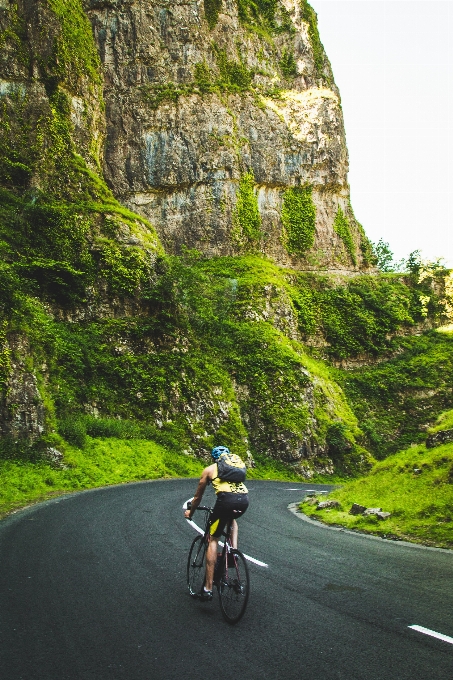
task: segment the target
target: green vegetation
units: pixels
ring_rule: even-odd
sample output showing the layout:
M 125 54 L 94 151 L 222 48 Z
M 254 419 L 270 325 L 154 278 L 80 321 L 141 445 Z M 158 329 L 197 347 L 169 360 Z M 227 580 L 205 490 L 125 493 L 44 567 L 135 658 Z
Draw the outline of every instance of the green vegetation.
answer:
M 360 248 L 364 267 L 371 267 L 376 265 L 376 258 L 371 241 L 367 238 L 363 228 L 361 224 L 356 222 L 359 231 L 360 241 Z
M 266 86 L 254 83 L 255 74 L 267 72 L 260 69 L 249 68 L 245 59 L 238 48 L 238 59 L 229 58 L 227 50 L 212 42 L 212 50 L 217 66 L 212 69 L 205 60 L 195 65 L 194 80 L 188 83 L 167 82 L 141 86 L 142 96 L 150 107 L 157 108 L 164 102 L 177 102 L 180 97 L 196 93 L 244 93 L 249 92 L 255 95 L 258 105 L 260 105 L 259 95 L 278 98 L 281 93 L 283 84 L 276 82 Z M 284 33 L 288 34 L 291 44 L 282 48 L 278 62 L 283 79 L 292 80 L 297 74 L 297 67 L 292 43 L 295 30 L 290 13 L 276 0 L 237 0 L 239 17 L 242 24 L 267 42 L 275 52 L 274 36 Z M 308 23 L 310 40 L 312 44 L 316 70 L 319 76 L 329 85 L 330 81 L 324 73 L 325 54 L 319 38 L 316 14 L 305 0 L 302 9 L 302 19 Z M 222 0 L 204 0 L 205 16 L 211 30 L 216 26 L 222 5 Z
M 233 218 L 234 226 L 233 239 L 238 247 L 243 251 L 254 251 L 258 250 L 262 238 L 261 223 L 261 219 L 258 206 L 258 201 L 255 192 L 255 185 L 253 171 L 249 171 L 242 176 L 239 184 L 235 210 Z
M 217 85 L 213 79 L 213 75 L 206 61 L 205 60 L 196 64 L 195 65 L 195 84 L 198 89 L 203 93 L 207 93 L 217 91 Z
M 354 213 L 350 200 L 349 199 L 347 213 L 349 217 L 349 221 L 353 221 L 357 230 L 359 238 L 359 246 L 361 253 L 364 267 L 373 267 L 377 265 L 377 257 L 372 243 L 368 238 L 362 225 L 356 220 Z
M 0 460 L 0 477 L 2 481 L 0 492 L 0 517 L 26 504 L 70 492 L 96 487 L 143 480 L 176 477 L 199 477 L 204 464 L 190 456 L 168 450 L 154 442 L 137 439 L 125 440 L 109 438 L 101 439 L 88 438 L 83 448 L 65 446 L 65 468 L 61 469 L 39 459 L 32 464 L 14 460 Z
M 416 250 L 410 253 L 408 257 L 404 258 L 399 261 L 394 261 L 394 255 L 390 248 L 389 244 L 381 239 L 376 244 L 372 244 L 373 256 L 376 264 L 380 271 L 385 273 L 392 272 L 396 272 L 409 273 L 413 276 L 417 277 L 421 280 L 426 277 L 431 277 L 437 273 L 446 272 L 442 264 L 442 257 L 433 262 L 422 262 L 420 251 Z
M 388 243 L 380 239 L 377 244 L 373 244 L 373 249 L 376 257 L 377 263 L 378 268 L 383 272 L 388 272 L 395 271 L 395 265 L 393 259 L 393 254 Z
M 252 82 L 254 73 L 248 69 L 245 63 L 241 58 L 239 61 L 228 59 L 226 50 L 215 47 L 217 65 L 220 73 L 220 77 L 218 83 L 221 91 L 240 92 L 249 90 Z
M 249 69 L 241 58 L 237 60 L 228 58 L 226 51 L 213 44 L 213 48 L 216 60 L 217 70 L 211 69 L 205 60 L 195 64 L 194 79 L 192 83 L 182 84 L 176 84 L 170 81 L 163 84 L 144 85 L 140 88 L 143 98 L 151 108 L 156 109 L 164 102 L 177 102 L 180 97 L 200 92 L 204 94 L 211 93 L 229 93 L 248 92 L 253 90 L 252 83 L 255 74 L 253 70 Z
M 297 74 L 297 65 L 292 51 L 285 48 L 282 53 L 281 60 L 280 58 L 279 65 L 282 73 L 285 78 L 289 79 L 294 78 Z
M 243 25 L 260 36 L 271 42 L 273 36 L 286 33 L 293 37 L 295 30 L 289 12 L 276 0 L 237 0 L 239 18 Z
M 259 34 L 271 36 L 275 32 L 276 23 L 275 19 L 278 5 L 278 0 L 237 0 L 239 18 L 242 23 Z
M 449 410 L 440 414 L 437 419 L 435 424 L 432 427 L 428 428 L 428 433 L 432 434 L 441 431 L 453 429 L 453 410 Z
M 168 80 L 166 83 L 161 84 L 145 85 L 140 88 L 144 100 L 151 108 L 156 109 L 165 101 L 172 102 L 177 102 L 181 96 L 191 94 L 194 90 L 194 86 L 180 84 L 176 84 Z
M 338 373 L 337 377 L 356 413 L 365 436 L 364 444 L 376 458 L 383 458 L 401 449 L 424 440 L 427 427 L 436 420 L 437 415 L 450 406 L 453 396 L 453 334 L 432 331 L 419 336 L 394 339 L 394 356 L 376 364 Z
M 101 84 L 101 66 L 99 56 L 94 41 L 90 22 L 83 8 L 81 0 L 49 0 L 49 5 L 58 20 L 59 30 L 56 39 L 53 54 L 42 64 L 53 79 L 64 80 L 75 87 L 77 82 L 81 77 L 86 75 L 97 84 Z M 47 83 L 52 87 L 49 78 Z
M 355 245 L 351 233 L 349 222 L 341 207 L 338 207 L 337 213 L 333 225 L 335 232 L 340 236 L 353 263 L 355 266 L 357 263 L 355 249 Z
M 247 469 L 247 485 L 250 480 L 258 479 L 263 480 L 288 481 L 301 482 L 303 478 L 289 466 L 279 461 L 274 460 L 260 454 L 256 454 L 254 458 L 255 463 L 255 467 Z
M 283 234 L 283 240 L 286 248 L 289 254 L 302 256 L 313 246 L 315 234 L 316 209 L 312 200 L 312 187 L 295 187 L 286 190 L 283 196 L 283 202 L 282 206 L 281 217 L 284 229 Z
M 315 505 L 304 502 L 300 507 L 304 513 L 329 524 L 342 525 L 348 528 L 395 539 L 403 539 L 446 548 L 453 548 L 453 444 L 447 444 L 428 450 L 423 445 L 415 446 L 400 452 L 375 465 L 367 476 L 349 482 L 340 488 L 330 493 L 328 497 L 339 501 L 342 507 L 322 510 L 317 510 Z M 382 520 L 375 516 L 350 515 L 349 510 L 354 502 L 367 508 L 380 508 L 384 511 L 391 513 L 391 517 Z
M 152 257 L 161 250 L 155 231 L 143 219 L 121 208 L 113 199 L 105 204 L 90 202 L 66 202 L 35 191 L 30 191 L 18 196 L 6 189 L 0 189 L 0 248 L 6 261 L 3 266 L 3 276 L 6 285 L 12 286 L 12 280 L 17 282 L 16 296 L 21 292 L 40 296 L 47 300 L 71 307 L 87 300 L 88 290 L 101 278 L 105 280 L 109 294 L 132 296 L 144 292 L 149 285 Z M 123 231 L 141 236 L 143 247 L 120 245 L 115 239 L 116 235 Z
M 205 16 L 211 30 L 214 28 L 217 23 L 219 14 L 222 7 L 223 0 L 204 0 L 204 6 Z
M 159 274 L 144 299 L 148 307 L 147 312 L 135 317 L 69 323 L 51 318 L 36 301 L 23 299 L 23 308 L 14 310 L 14 325 L 27 331 L 30 342 L 30 369 L 39 376 L 41 364 L 45 363 L 48 376 L 42 384 L 48 394 L 50 411 L 55 413 L 49 427 L 56 428 L 66 440 L 81 446 L 86 436 L 115 436 L 122 439 L 129 430 L 136 436 L 151 438 L 175 449 L 209 449 L 214 443 L 222 441 L 244 455 L 249 445 L 254 453 L 275 454 L 275 442 L 284 431 L 287 450 L 277 454 L 289 459 L 291 448 L 297 449 L 312 419 L 304 394 L 316 375 L 315 402 L 316 430 L 312 430 L 312 440 L 321 444 L 334 433 L 329 428 L 338 420 L 345 424 L 344 445 L 337 453 L 350 462 L 344 468 L 359 465 L 362 455 L 354 446 L 355 438 L 360 434 L 354 417 L 330 369 L 307 355 L 303 345 L 290 340 L 265 317 L 267 300 L 277 309 L 292 309 L 292 295 L 302 305 L 300 293 L 288 282 L 288 272 L 259 257 L 203 259 L 191 252 L 184 258 L 168 258 L 159 262 Z M 86 416 L 87 410 L 97 409 L 97 418 Z M 9 370 L 9 357 L 5 356 L 5 375 Z M 200 403 L 205 404 L 201 416 L 196 413 Z
M 275 327 L 271 310 L 283 318 L 296 320 L 307 344 L 321 337 L 327 341 L 322 357 L 347 358 L 365 353 L 379 355 L 411 343 L 426 343 L 419 351 L 425 360 L 432 351 L 432 381 L 445 386 L 437 399 L 428 398 L 430 413 L 441 410 L 450 393 L 447 366 L 451 366 L 451 338 L 444 334 L 395 340 L 400 330 L 415 324 L 421 317 L 420 289 L 429 282 L 406 284 L 394 277 L 361 276 L 342 284 L 326 276 L 289 272 L 257 256 L 203 259 L 198 253 L 157 260 L 154 276 L 141 288 L 139 314 L 126 318 L 93 320 L 75 323 L 54 319 L 17 282 L 14 266 L 4 269 L 0 283 L 5 290 L 2 363 L 2 381 L 6 386 L 12 355 L 6 341 L 13 328 L 27 335 L 30 342 L 30 368 L 39 378 L 41 365 L 45 364 L 47 377 L 40 383 L 55 414 L 48 427 L 57 429 L 66 440 L 81 446 L 85 436 L 113 436 L 124 439 L 126 430 L 177 449 L 206 449 L 221 440 L 245 455 L 248 437 L 253 453 L 275 454 L 275 443 L 283 431 L 287 449 L 277 454 L 290 459 L 291 447 L 297 448 L 310 428 L 312 440 L 323 446 L 326 441 L 338 468 L 351 471 L 365 462 L 363 444 L 380 456 L 379 420 L 384 414 L 384 438 L 392 426 L 403 436 L 411 436 L 419 424 L 410 408 L 410 400 L 392 412 L 381 392 L 385 387 L 392 399 L 392 382 L 402 377 L 390 367 L 402 357 L 354 371 L 339 371 L 307 354 L 307 347 L 288 338 L 292 326 Z M 74 304 L 74 283 L 71 279 L 68 293 L 63 281 L 49 281 L 43 273 L 41 287 L 34 292 L 63 306 Z M 109 274 L 112 291 L 117 280 L 121 294 L 136 293 L 133 271 L 124 265 L 125 279 L 121 281 L 121 257 L 114 257 L 118 279 Z M 314 396 L 315 430 L 304 395 L 315 377 Z M 407 355 L 400 365 L 416 375 L 418 370 L 407 364 Z M 362 433 L 349 404 L 353 404 L 361 420 Z M 406 418 L 410 429 L 401 433 L 401 421 Z M 90 409 L 98 409 L 96 419 L 85 415 Z M 383 386 L 379 371 L 389 370 Z M 201 415 L 196 415 L 199 403 L 205 404 Z M 438 370 L 439 351 L 445 355 Z M 426 376 L 418 377 L 419 384 L 426 384 Z M 82 284 L 79 304 L 84 304 Z
M 9 290 L 17 284 L 15 294 L 38 296 L 48 302 L 71 307 L 86 301 L 90 293 L 98 282 L 104 279 L 107 295 L 133 296 L 144 292 L 150 280 L 152 261 L 161 249 L 156 233 L 147 221 L 120 206 L 104 182 L 78 153 L 72 138 L 72 126 L 68 94 L 55 82 L 39 116 L 26 93 L 18 89 L 2 101 L 2 121 L 0 125 L 0 175 L 3 185 L 0 189 L 0 250 L 3 260 L 3 279 Z M 119 245 L 119 234 L 136 237 L 141 246 Z M 30 186 L 31 177 L 39 178 L 39 190 Z M 74 31 L 82 30 L 74 19 Z M 75 61 L 76 72 L 82 62 Z M 72 54 L 64 52 L 68 60 Z
M 305 339 L 322 335 L 328 344 L 322 351 L 322 357 L 337 360 L 343 360 L 360 356 L 377 357 L 391 351 L 395 352 L 403 350 L 405 342 L 419 342 L 431 347 L 431 337 L 404 339 L 397 337 L 399 333 L 425 321 L 423 300 L 428 297 L 428 311 L 430 318 L 439 322 L 444 315 L 444 298 L 435 292 L 437 284 L 441 282 L 441 274 L 420 281 L 412 276 L 383 275 L 379 277 L 371 275 L 362 275 L 339 282 L 334 278 L 317 274 L 300 273 L 294 276 L 294 303 L 298 316 L 300 329 Z M 449 338 L 441 338 L 435 333 L 433 346 L 440 342 L 447 343 Z M 379 370 L 379 366 L 368 366 L 365 370 Z
M 19 12 L 18 4 L 13 3 L 7 3 L 9 4 L 2 8 L 2 21 L 0 25 L 0 49 L 8 53 L 8 47 L 16 52 L 18 63 L 26 67 L 30 67 L 30 51 L 26 41 L 27 33 L 27 27 L 25 19 Z
M 306 0 L 301 0 L 301 17 L 308 25 L 308 32 L 313 52 L 314 65 L 319 78 L 321 78 L 329 84 L 329 80 L 325 74 L 324 69 L 326 58 L 323 46 L 320 39 L 317 21 L 317 17 L 316 13 Z

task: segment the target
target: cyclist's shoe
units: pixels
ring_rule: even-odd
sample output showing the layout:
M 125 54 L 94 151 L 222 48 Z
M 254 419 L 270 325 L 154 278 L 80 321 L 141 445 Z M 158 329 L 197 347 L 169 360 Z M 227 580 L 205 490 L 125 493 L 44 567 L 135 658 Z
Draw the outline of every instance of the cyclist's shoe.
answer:
M 202 601 L 206 601 L 204 602 L 210 601 L 213 599 L 213 595 L 212 591 L 208 591 L 204 589 L 204 585 L 200 592 L 198 598 Z

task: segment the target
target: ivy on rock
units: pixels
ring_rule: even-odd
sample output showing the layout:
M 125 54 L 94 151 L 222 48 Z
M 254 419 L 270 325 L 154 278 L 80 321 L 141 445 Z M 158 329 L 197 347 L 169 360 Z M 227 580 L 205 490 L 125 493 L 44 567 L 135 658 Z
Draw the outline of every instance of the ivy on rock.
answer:
M 281 214 L 281 218 L 283 225 L 283 242 L 287 251 L 291 255 L 304 256 L 307 251 L 313 246 L 315 235 L 316 208 L 312 200 L 312 187 L 295 187 L 287 189 L 284 193 Z
M 253 171 L 249 171 L 242 176 L 239 183 L 236 205 L 233 217 L 233 224 L 234 224 L 232 236 L 238 248 L 243 251 L 257 251 L 262 238 L 261 221 L 261 217 L 259 211 L 257 196 L 255 192 L 255 184 Z

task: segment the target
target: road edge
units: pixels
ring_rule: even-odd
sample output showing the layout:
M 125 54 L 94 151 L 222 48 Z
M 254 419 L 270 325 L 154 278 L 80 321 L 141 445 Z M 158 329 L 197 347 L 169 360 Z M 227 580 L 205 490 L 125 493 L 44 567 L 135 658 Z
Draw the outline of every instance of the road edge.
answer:
M 453 550 L 444 548 L 439 548 L 401 540 L 388 539 L 363 532 L 347 529 L 343 527 L 326 524 L 318 520 L 313 520 L 299 510 L 299 503 L 295 502 L 291 502 L 287 507 L 290 512 L 303 521 L 321 528 L 344 533 L 371 540 L 385 542 L 389 544 L 398 545 L 418 549 L 441 552 L 453 555 Z

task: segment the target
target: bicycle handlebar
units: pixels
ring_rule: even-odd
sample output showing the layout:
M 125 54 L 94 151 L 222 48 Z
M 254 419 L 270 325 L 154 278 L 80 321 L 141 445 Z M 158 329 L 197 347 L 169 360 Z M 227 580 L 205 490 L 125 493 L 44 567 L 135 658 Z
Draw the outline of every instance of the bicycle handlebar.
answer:
M 213 508 L 206 506 L 199 506 L 195 509 L 198 510 L 203 510 L 211 512 L 213 511 Z M 187 508 L 188 510 L 191 509 L 192 504 L 190 500 L 187 504 Z

